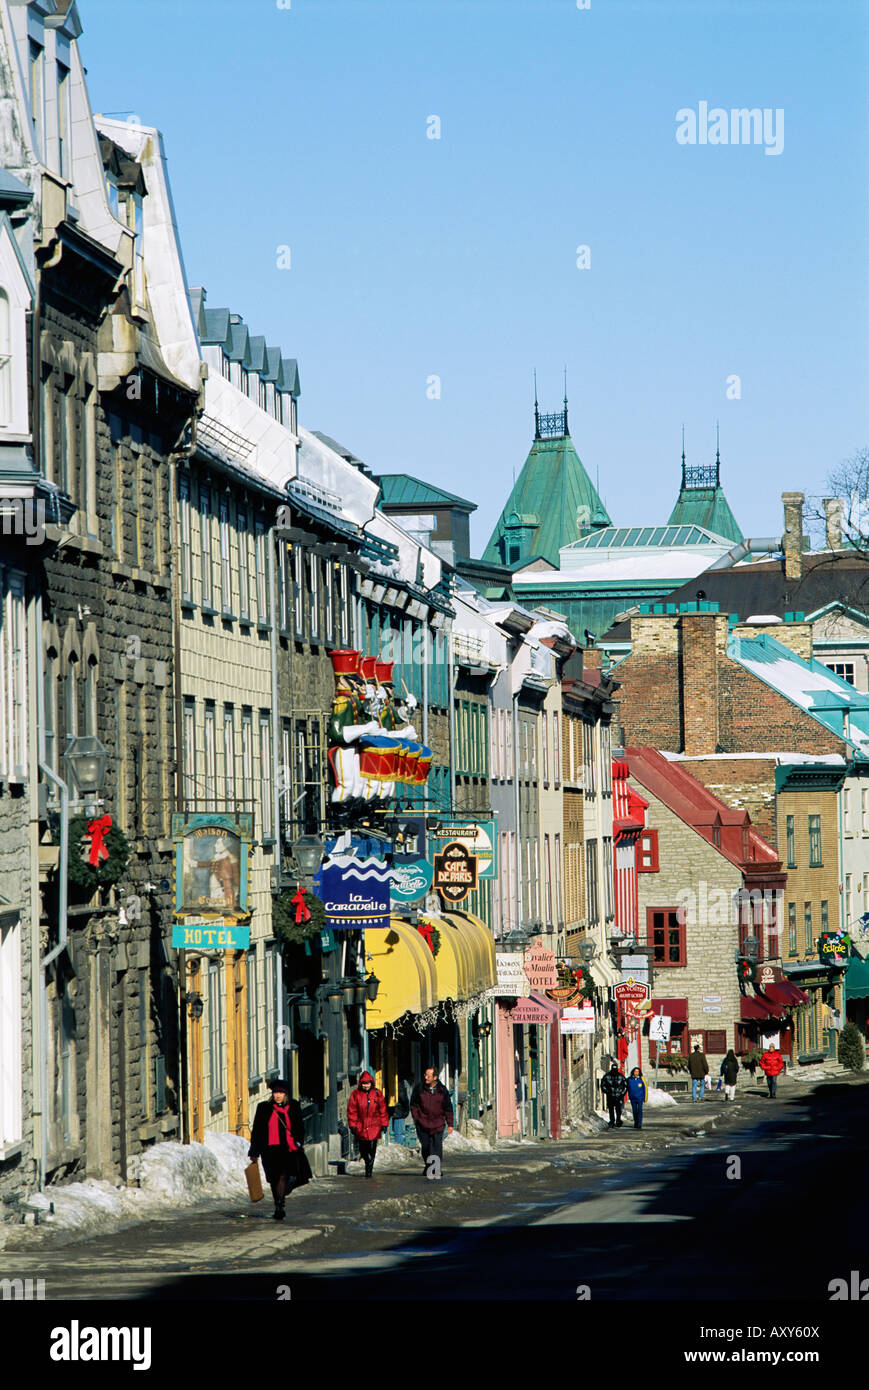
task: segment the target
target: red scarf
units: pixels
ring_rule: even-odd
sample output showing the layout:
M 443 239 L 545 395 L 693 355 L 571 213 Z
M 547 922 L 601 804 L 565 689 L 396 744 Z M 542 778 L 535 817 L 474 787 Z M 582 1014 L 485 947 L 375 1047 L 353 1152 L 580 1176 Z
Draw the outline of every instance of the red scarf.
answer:
M 281 1131 L 285 1130 L 287 1144 L 290 1151 L 294 1151 L 297 1147 L 291 1133 L 289 1114 L 289 1105 L 280 1106 L 274 1104 L 269 1118 L 268 1141 L 270 1146 L 281 1144 Z M 279 1117 L 283 1117 L 282 1121 Z

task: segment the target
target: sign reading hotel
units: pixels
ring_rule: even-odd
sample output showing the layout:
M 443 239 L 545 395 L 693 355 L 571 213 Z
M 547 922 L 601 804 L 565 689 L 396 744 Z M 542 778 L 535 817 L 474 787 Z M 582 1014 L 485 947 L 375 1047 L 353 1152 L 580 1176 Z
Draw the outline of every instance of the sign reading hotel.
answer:
M 478 861 L 476 856 L 469 852 L 465 844 L 457 841 L 449 841 L 442 850 L 434 855 L 434 888 L 450 903 L 461 902 L 472 891 L 476 890 L 478 878 Z
M 175 948 L 198 951 L 247 950 L 250 945 L 250 924 L 228 922 L 223 919 L 186 919 L 186 921 L 173 923 L 172 944 Z
M 470 817 L 456 816 L 448 823 L 444 823 L 433 833 L 438 852 L 447 841 L 460 843 L 478 860 L 478 879 L 492 879 L 497 877 L 497 843 L 496 824 L 494 819 L 477 820 Z
M 527 997 L 530 993 L 530 985 L 524 969 L 524 958 L 521 952 L 504 953 L 496 952 L 496 985 L 487 992 L 488 997 Z
M 323 901 L 327 927 L 333 930 L 344 931 L 371 928 L 388 928 L 390 924 L 390 869 L 384 861 L 373 857 L 361 859 L 345 854 L 336 854 L 326 859 L 314 880 L 317 896 Z
M 251 813 L 229 814 L 202 813 L 188 814 L 177 813 L 172 815 L 172 835 L 175 845 L 175 918 L 221 918 L 220 923 L 212 922 L 212 926 L 230 926 L 242 919 L 249 920 L 248 891 L 248 862 L 252 836 L 253 820 Z
M 547 990 L 555 988 L 558 983 L 558 973 L 555 953 L 543 947 L 541 942 L 537 941 L 525 954 L 524 969 L 531 988 L 538 990 Z

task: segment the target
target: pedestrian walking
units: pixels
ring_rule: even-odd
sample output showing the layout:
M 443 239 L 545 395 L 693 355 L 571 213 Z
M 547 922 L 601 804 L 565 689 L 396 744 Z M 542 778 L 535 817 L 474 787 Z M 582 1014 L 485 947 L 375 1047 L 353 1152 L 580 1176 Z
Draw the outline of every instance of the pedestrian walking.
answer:
M 600 1082 L 601 1089 L 606 1098 L 609 1118 L 609 1128 L 622 1127 L 622 1109 L 624 1098 L 628 1088 L 628 1082 L 614 1061 L 609 1072 L 605 1073 Z
M 727 1053 L 720 1066 L 720 1074 L 724 1082 L 724 1089 L 726 1100 L 734 1100 L 739 1070 L 739 1062 L 732 1047 Z
M 772 1046 L 765 1050 L 760 1059 L 760 1066 L 766 1077 L 770 1098 L 776 1098 L 777 1086 L 777 1079 L 784 1067 L 784 1062 L 778 1047 Z
M 401 1145 L 405 1143 L 406 1123 L 410 1113 L 410 1100 L 414 1085 L 412 1077 L 401 1073 L 398 1080 L 396 1102 L 391 1111 L 393 1141 Z
M 424 1164 L 424 1176 L 440 1178 L 442 1169 L 443 1138 L 445 1129 L 452 1135 L 454 1115 L 449 1091 L 438 1079 L 435 1069 L 430 1067 L 425 1070 L 424 1081 L 415 1085 L 411 1098 L 411 1113 L 419 1138 Z M 430 1157 L 438 1160 L 429 1170 Z
M 358 1085 L 349 1098 L 347 1112 L 348 1127 L 356 1137 L 365 1167 L 365 1177 L 371 1179 L 378 1140 L 388 1127 L 388 1116 L 384 1094 L 374 1086 L 374 1079 L 370 1072 L 364 1071 L 360 1077 Z
M 706 1084 L 705 1080 L 709 1073 L 709 1068 L 706 1056 L 701 1050 L 699 1044 L 695 1044 L 692 1054 L 689 1058 L 688 1067 L 689 1073 L 692 1079 L 692 1102 L 698 1100 L 702 1101 Z
M 627 1092 L 632 1110 L 635 1129 L 642 1129 L 643 1106 L 647 1098 L 647 1085 L 639 1067 L 633 1067 L 627 1082 Z
M 289 1096 L 289 1085 L 285 1080 L 275 1079 L 269 1083 L 272 1090 L 271 1100 L 261 1102 L 257 1107 L 252 1125 L 249 1158 L 255 1160 L 261 1157 L 267 1180 L 270 1186 L 275 1204 L 274 1220 L 285 1219 L 285 1199 L 288 1194 L 311 1179 L 311 1169 L 304 1151 L 304 1124 L 300 1104 Z

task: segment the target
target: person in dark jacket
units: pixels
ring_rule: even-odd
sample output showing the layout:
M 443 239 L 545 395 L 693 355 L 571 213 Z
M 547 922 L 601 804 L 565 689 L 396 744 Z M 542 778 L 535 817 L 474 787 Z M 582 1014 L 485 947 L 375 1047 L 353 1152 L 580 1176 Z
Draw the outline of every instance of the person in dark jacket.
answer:
M 370 1072 L 364 1071 L 361 1075 L 357 1088 L 352 1093 L 348 1101 L 347 1118 L 348 1127 L 356 1137 L 365 1167 L 365 1177 L 371 1179 L 378 1140 L 388 1126 L 388 1114 L 383 1093 L 374 1086 L 374 1079 Z
M 723 1078 L 725 1095 L 727 1100 L 734 1100 L 739 1070 L 739 1062 L 732 1047 L 727 1053 L 721 1064 L 720 1073 Z
M 303 1147 L 304 1137 L 304 1125 L 300 1104 L 289 1097 L 289 1084 L 284 1080 L 275 1079 L 269 1083 L 272 1090 L 272 1100 L 262 1102 L 257 1106 L 251 1132 L 251 1142 L 248 1155 L 251 1160 L 262 1158 L 263 1166 L 275 1203 L 274 1220 L 285 1219 L 285 1200 L 287 1193 L 308 1182 L 312 1175 Z
M 417 1130 L 425 1166 L 423 1176 L 439 1178 L 441 1174 L 444 1129 L 452 1135 L 454 1115 L 452 1103 L 449 1092 L 438 1079 L 435 1069 L 430 1067 L 425 1070 L 423 1083 L 415 1085 L 411 1098 L 411 1114 Z M 436 1163 L 429 1167 L 429 1158 L 436 1158 Z
M 638 1067 L 633 1067 L 627 1082 L 627 1094 L 631 1105 L 635 1128 L 642 1129 L 643 1105 L 647 1098 L 647 1086 L 641 1071 Z
M 394 1140 L 397 1144 L 405 1145 L 406 1122 L 410 1114 L 410 1100 L 414 1085 L 412 1076 L 400 1072 L 397 1087 L 396 1105 L 391 1110 L 392 1131 Z
M 709 1073 L 708 1061 L 699 1044 L 695 1044 L 688 1061 L 688 1068 L 692 1081 L 692 1101 L 702 1101 L 704 1097 L 705 1081 Z
M 600 1082 L 601 1089 L 606 1098 L 609 1117 L 609 1127 L 622 1127 L 622 1109 L 624 1098 L 628 1088 L 627 1080 L 619 1070 L 617 1065 L 614 1061 L 609 1072 L 605 1073 Z

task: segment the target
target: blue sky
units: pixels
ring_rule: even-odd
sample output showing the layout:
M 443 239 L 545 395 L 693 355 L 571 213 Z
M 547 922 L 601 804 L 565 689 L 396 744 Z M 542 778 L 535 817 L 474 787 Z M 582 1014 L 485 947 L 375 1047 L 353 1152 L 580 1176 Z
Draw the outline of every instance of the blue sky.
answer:
M 723 482 L 745 535 L 779 533 L 782 489 L 822 490 L 827 471 L 868 443 L 869 287 L 866 264 L 869 145 L 869 6 L 862 0 L 593 0 L 585 11 L 569 0 L 300 0 L 281 10 L 275 0 L 80 0 L 83 53 L 94 110 L 134 113 L 164 133 L 188 276 L 301 364 L 300 422 L 337 437 L 378 472 L 408 471 L 474 500 L 471 548 L 480 555 L 533 436 L 531 374 L 537 368 L 541 409 L 559 409 L 566 364 L 572 436 L 616 523 L 666 521 L 678 488 L 681 425 L 686 424 L 688 464 L 713 460 L 715 421 L 720 420 Z M 757 106 L 785 112 L 783 152 L 768 156 L 761 145 L 679 145 L 676 111 Z M 441 119 L 441 139 L 426 138 L 429 116 Z M 727 379 L 740 377 L 741 399 L 727 399 Z M 590 269 L 576 268 L 579 245 L 590 247 Z M 290 246 L 291 268 L 278 269 L 280 246 Z M 440 377 L 440 399 L 429 399 L 427 381 Z

